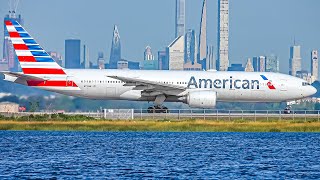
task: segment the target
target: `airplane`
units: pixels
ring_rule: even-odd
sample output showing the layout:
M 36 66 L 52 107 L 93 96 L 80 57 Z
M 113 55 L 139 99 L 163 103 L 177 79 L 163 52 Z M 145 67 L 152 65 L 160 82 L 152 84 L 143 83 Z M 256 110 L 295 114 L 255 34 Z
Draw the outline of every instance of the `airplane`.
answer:
M 302 79 L 285 74 L 269 72 L 252 72 L 204 71 L 183 71 L 161 70 L 128 70 L 106 69 L 66 69 L 57 64 L 53 59 L 29 34 L 19 23 L 13 20 L 5 21 L 5 25 L 22 69 L 22 72 L 12 72 L 6 71 L 2 72 L 5 76 L 5 80 L 24 85 L 71 96 L 93 99 L 118 100 L 147 101 L 154 102 L 154 105 L 148 108 L 149 112 L 163 112 L 169 109 L 162 104 L 165 102 L 181 102 L 187 104 L 192 108 L 204 108 L 211 109 L 215 108 L 217 102 L 280 102 L 291 101 L 307 97 L 314 94 L 318 91 L 306 81 Z

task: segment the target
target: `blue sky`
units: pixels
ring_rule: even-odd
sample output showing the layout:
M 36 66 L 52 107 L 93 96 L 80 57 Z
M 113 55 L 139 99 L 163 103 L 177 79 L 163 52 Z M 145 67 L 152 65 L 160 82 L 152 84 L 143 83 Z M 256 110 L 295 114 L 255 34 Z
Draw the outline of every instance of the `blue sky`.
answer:
M 113 25 L 118 24 L 122 46 L 122 56 L 126 59 L 142 61 L 144 49 L 147 45 L 151 46 L 154 53 L 165 48 L 174 38 L 175 0 L 92 0 L 88 1 L 80 0 L 21 0 L 17 12 L 23 15 L 27 31 L 48 51 L 64 52 L 64 40 L 70 38 L 78 38 L 90 48 L 90 60 L 96 62 L 99 51 L 103 51 L 107 59 L 109 59 Z M 230 0 L 230 63 L 243 63 L 249 57 L 274 53 L 280 57 L 280 71 L 288 73 L 289 48 L 295 38 L 297 43 L 302 46 L 302 54 L 303 68 L 309 70 L 310 62 L 310 50 L 315 49 L 320 49 L 320 0 Z M 186 28 L 192 28 L 199 32 L 200 17 L 202 0 L 186 0 Z M 217 41 L 217 0 L 208 0 L 208 42 L 216 47 Z M 0 13 L 3 17 L 8 11 L 7 0 L 0 0 Z M 3 33 L 0 34 L 1 39 L 3 39 Z M 3 32 L 3 25 L 0 30 Z

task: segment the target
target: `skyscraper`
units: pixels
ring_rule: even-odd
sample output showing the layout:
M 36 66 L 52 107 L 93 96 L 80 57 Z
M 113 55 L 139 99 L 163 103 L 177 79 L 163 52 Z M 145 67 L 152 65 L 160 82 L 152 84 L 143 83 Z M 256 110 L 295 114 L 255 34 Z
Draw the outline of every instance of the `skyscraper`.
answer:
M 254 72 L 254 70 L 253 66 L 251 62 L 251 59 L 249 58 L 248 57 L 247 62 L 245 67 L 245 71 L 248 72 Z
M 256 57 L 253 57 L 253 68 L 255 72 L 265 72 L 266 70 L 265 66 L 266 62 L 266 57 L 264 56 L 260 56 Z
M 8 32 L 5 26 L 5 23 L 3 23 L 4 25 L 4 33 L 3 52 L 3 63 L 7 63 L 8 65 L 8 70 L 13 71 L 19 71 L 20 67 L 17 56 L 16 55 L 13 48 L 12 42 L 10 41 Z M 16 16 L 15 11 L 9 11 L 9 14 L 4 17 L 4 22 L 8 20 L 14 20 L 18 22 L 19 24 L 23 25 L 24 23 L 21 15 Z
M 266 72 L 279 72 L 279 61 L 277 56 L 272 54 L 272 55 L 266 57 L 266 62 L 265 65 L 266 63 L 265 67 L 266 65 L 265 69 L 266 67 Z
M 300 46 L 298 45 L 294 45 L 290 47 L 290 52 L 289 67 L 290 71 L 289 72 L 290 75 L 295 76 L 297 75 L 297 71 L 301 71 L 301 61 Z
M 184 58 L 184 36 L 178 36 L 166 49 L 166 56 L 168 64 L 168 69 L 171 70 L 183 70 Z
M 81 67 L 80 56 L 80 47 L 81 41 L 78 39 L 68 39 L 66 40 L 65 41 L 65 68 L 78 69 Z
M 216 70 L 216 62 L 214 54 L 214 47 L 212 45 L 208 45 L 207 48 L 206 66 L 206 70 Z
M 260 66 L 259 72 L 265 72 L 266 70 L 265 66 L 266 62 L 266 57 L 264 56 L 260 56 L 259 59 L 259 68 Z
M 169 67 L 168 58 L 166 56 L 166 51 L 158 51 L 158 69 L 161 70 L 167 70 L 169 69 L 168 65 Z
M 184 36 L 185 32 L 185 0 L 176 0 L 176 8 L 175 27 L 175 36 L 176 38 L 180 36 Z
M 198 57 L 197 48 L 196 34 L 194 30 L 190 29 L 189 29 L 186 34 L 185 37 L 184 58 L 184 62 L 183 69 L 186 70 L 202 70 L 202 65 L 198 62 L 197 57 Z
M 318 79 L 318 51 L 316 50 L 312 50 L 311 55 L 311 73 L 313 77 L 313 81 L 317 81 Z
M 199 62 L 197 63 L 201 63 L 202 61 L 206 61 L 206 67 L 204 67 L 202 68 L 208 70 L 210 62 L 208 62 L 207 55 L 207 19 L 207 15 L 206 10 L 207 12 L 206 0 L 203 0 L 202 12 L 201 17 L 200 29 L 199 40 L 199 49 L 198 47 L 199 55 Z
M 151 48 L 152 47 L 148 46 L 145 48 L 144 57 L 145 62 L 146 61 L 150 60 L 154 60 L 154 54 L 153 56 Z
M 48 53 L 56 63 L 58 63 L 61 67 L 62 65 L 62 55 L 60 53 L 52 51 L 48 51 Z
M 253 61 L 252 64 L 253 64 L 254 72 L 259 72 L 259 68 L 260 70 L 259 65 L 259 58 L 257 57 L 253 57 L 252 60 Z
M 193 64 L 197 63 L 197 49 L 196 34 L 194 30 L 193 29 L 189 29 L 186 34 L 185 37 L 184 57 L 184 63 L 192 62 L 190 63 Z
M 154 55 L 152 53 L 151 47 L 149 46 L 147 46 L 145 50 L 144 54 L 143 69 L 148 70 L 157 70 L 159 66 L 158 65 L 158 60 L 156 60 L 154 59 Z
M 121 48 L 120 37 L 118 29 L 116 25 L 114 27 L 113 34 L 112 45 L 111 50 L 109 63 L 110 69 L 117 69 L 117 63 L 120 59 L 121 61 Z
M 85 45 L 83 45 L 83 61 L 84 67 L 83 65 L 84 69 L 89 69 L 90 67 L 89 52 L 89 48 Z
M 99 69 L 105 69 L 105 61 L 103 52 L 99 52 L 98 54 L 98 58 L 97 63 Z
M 229 63 L 228 49 L 229 35 L 229 0 L 218 0 L 218 61 L 217 66 L 218 70 L 222 71 L 226 71 L 228 69 Z

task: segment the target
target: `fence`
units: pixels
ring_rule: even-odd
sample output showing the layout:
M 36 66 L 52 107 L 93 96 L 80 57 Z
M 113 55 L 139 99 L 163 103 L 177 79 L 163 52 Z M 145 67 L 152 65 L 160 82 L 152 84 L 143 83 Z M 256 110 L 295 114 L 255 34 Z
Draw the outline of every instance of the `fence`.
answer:
M 294 110 L 290 111 L 282 110 L 222 110 L 200 109 L 175 109 L 160 113 L 149 113 L 147 109 L 105 109 L 101 112 L 73 112 L 63 113 L 66 115 L 80 115 L 92 117 L 98 119 L 109 119 L 134 120 L 132 119 L 141 120 L 187 120 L 192 119 L 215 120 L 254 120 L 252 121 L 261 120 L 306 120 L 313 120 L 320 121 L 320 111 L 310 110 Z M 9 117 L 15 116 L 14 117 L 34 115 L 57 114 L 53 112 L 21 112 L 17 113 L 0 113 L 3 115 Z

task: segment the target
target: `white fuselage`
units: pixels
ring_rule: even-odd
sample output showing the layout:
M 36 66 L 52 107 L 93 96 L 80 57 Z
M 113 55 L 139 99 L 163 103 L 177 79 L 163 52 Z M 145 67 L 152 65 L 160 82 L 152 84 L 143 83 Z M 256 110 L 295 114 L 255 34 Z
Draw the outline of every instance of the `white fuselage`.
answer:
M 156 98 L 151 94 L 145 94 L 135 86 L 125 85 L 126 83 L 108 76 L 122 76 L 162 83 L 171 84 L 178 86 L 187 87 L 186 91 L 190 91 L 206 89 L 210 89 L 217 92 L 217 101 L 234 102 L 275 102 L 290 101 L 303 98 L 313 94 L 317 91 L 302 79 L 279 73 L 263 72 L 230 72 L 208 71 L 168 71 L 146 70 L 111 70 L 65 69 L 67 74 L 66 79 L 75 83 L 78 88 L 70 87 L 74 85 L 66 83 L 66 88 L 59 87 L 55 88 L 51 87 L 38 87 L 43 89 L 68 95 L 82 97 L 92 99 L 134 100 L 137 101 L 152 101 Z M 176 95 L 170 96 L 166 97 L 166 101 L 173 101 L 181 102 Z M 270 89 L 270 83 L 274 87 Z M 261 76 L 262 74 L 266 79 Z

